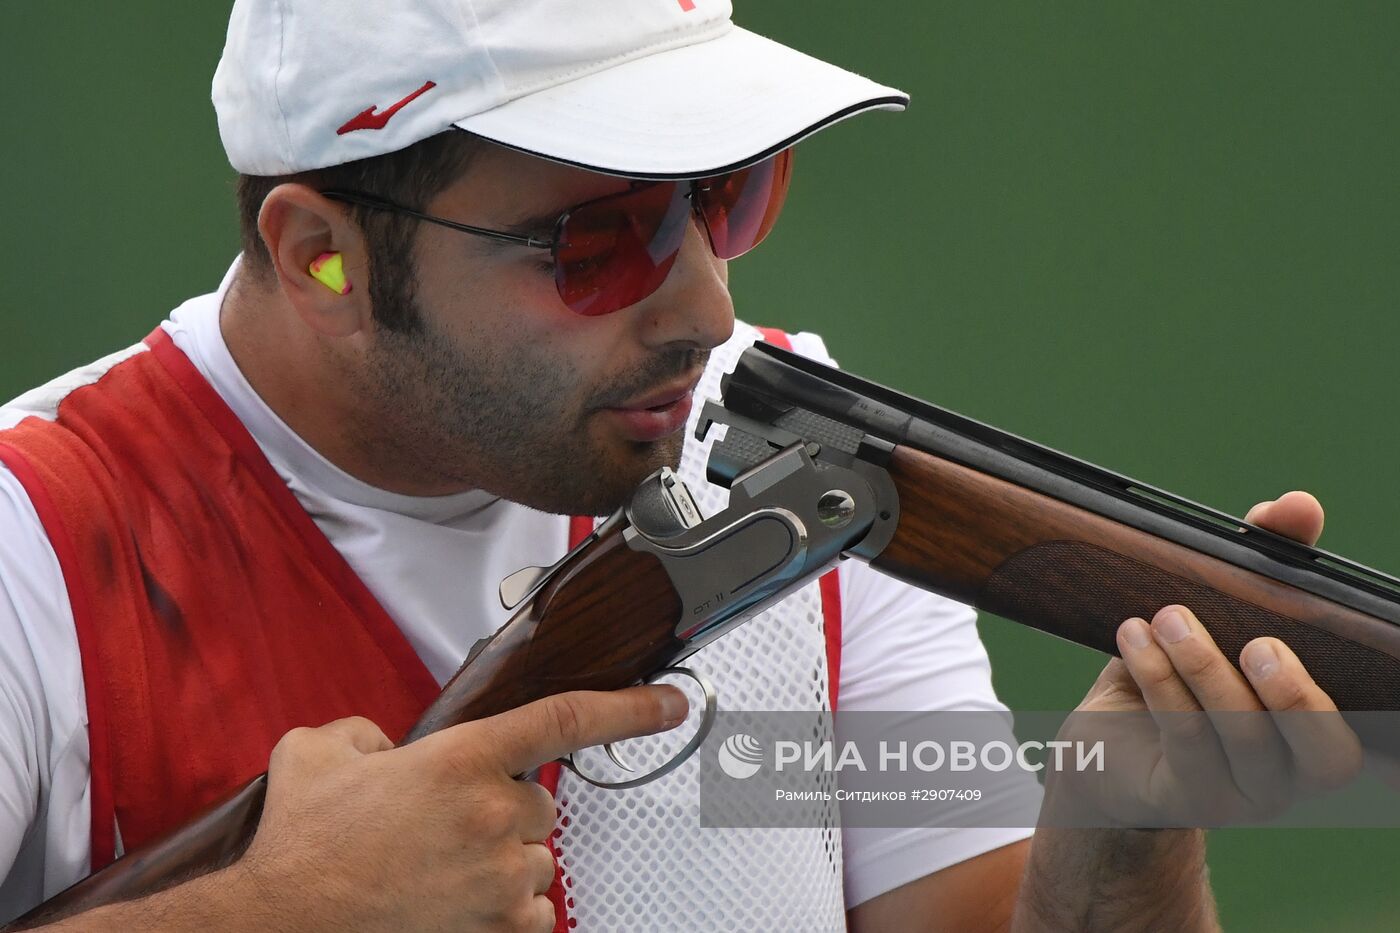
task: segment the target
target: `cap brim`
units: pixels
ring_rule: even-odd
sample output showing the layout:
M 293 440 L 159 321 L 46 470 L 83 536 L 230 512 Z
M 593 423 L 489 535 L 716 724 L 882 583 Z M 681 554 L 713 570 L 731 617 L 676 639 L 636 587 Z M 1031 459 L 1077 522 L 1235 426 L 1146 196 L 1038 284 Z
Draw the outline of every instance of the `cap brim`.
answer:
M 716 39 L 653 54 L 528 95 L 457 122 L 456 126 L 518 150 L 596 171 L 639 178 L 692 178 L 717 174 L 757 162 L 838 121 L 871 109 L 903 110 L 909 96 L 735 26 Z

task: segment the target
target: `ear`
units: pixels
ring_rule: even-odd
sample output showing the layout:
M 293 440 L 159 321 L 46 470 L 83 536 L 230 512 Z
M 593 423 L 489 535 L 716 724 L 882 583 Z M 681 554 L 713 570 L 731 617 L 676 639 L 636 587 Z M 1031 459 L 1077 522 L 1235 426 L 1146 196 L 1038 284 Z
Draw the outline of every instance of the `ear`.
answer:
M 328 337 L 348 337 L 370 328 L 372 316 L 368 292 L 368 263 L 363 237 L 342 204 L 329 200 L 307 185 L 288 183 L 274 188 L 265 199 L 259 215 L 259 230 L 269 252 L 281 291 L 307 327 Z M 310 266 L 320 255 L 330 252 L 341 253 L 346 280 L 354 287 L 348 295 L 338 294 L 310 274 Z

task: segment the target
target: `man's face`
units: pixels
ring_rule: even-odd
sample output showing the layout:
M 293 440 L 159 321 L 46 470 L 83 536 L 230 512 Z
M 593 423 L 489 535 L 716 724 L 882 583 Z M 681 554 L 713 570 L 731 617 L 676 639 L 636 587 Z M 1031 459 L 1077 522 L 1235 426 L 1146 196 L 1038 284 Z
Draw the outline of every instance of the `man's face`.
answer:
M 711 349 L 730 337 L 734 321 L 725 262 L 713 256 L 700 230 L 692 223 L 677 261 L 661 289 L 639 303 L 608 315 L 587 318 L 571 311 L 558 296 L 549 251 L 499 242 L 423 223 L 418 232 L 412 301 L 423 327 L 403 334 L 377 329 L 363 365 L 352 376 L 368 417 L 356 420 L 357 444 L 413 487 L 444 492 L 476 487 L 545 511 L 602 515 L 618 507 L 651 471 L 679 462 L 689 395 Z M 516 231 L 527 219 L 545 218 L 544 228 L 523 231 L 549 240 L 553 219 L 573 205 L 627 189 L 630 183 L 492 146 L 475 158 L 465 175 L 426 206 L 428 213 L 481 227 Z

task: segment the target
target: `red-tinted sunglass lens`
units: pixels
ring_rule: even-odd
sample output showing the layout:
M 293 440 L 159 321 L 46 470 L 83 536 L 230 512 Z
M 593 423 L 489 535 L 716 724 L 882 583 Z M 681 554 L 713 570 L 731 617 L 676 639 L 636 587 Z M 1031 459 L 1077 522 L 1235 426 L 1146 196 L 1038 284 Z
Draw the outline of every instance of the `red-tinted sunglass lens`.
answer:
M 684 239 L 691 211 L 686 184 L 659 183 L 589 202 L 570 210 L 559 226 L 554 253 L 556 283 L 562 299 L 574 312 L 588 316 L 604 315 L 639 302 L 657 290 L 670 272 Z
M 696 195 L 713 250 L 718 257 L 728 260 L 736 258 L 758 245 L 775 225 L 786 198 L 790 183 L 792 168 L 792 150 L 788 149 L 759 164 L 722 176 L 697 182 Z

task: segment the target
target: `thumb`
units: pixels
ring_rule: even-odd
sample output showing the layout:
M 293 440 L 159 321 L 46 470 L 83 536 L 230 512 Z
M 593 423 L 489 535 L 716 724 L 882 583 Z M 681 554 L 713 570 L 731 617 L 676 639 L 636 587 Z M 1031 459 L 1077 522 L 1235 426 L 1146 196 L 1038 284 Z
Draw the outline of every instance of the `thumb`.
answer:
M 657 685 L 635 687 L 609 692 L 578 691 L 550 696 L 477 723 L 488 730 L 497 760 L 510 775 L 521 774 L 579 749 L 663 731 L 675 727 L 684 721 L 689 706 L 684 694 L 676 687 Z
M 1272 501 L 1262 502 L 1253 507 L 1246 516 L 1245 520 L 1250 523 L 1309 545 L 1314 545 L 1320 537 L 1324 522 L 1324 512 L 1318 500 L 1310 494 L 1302 491 L 1291 491 Z

